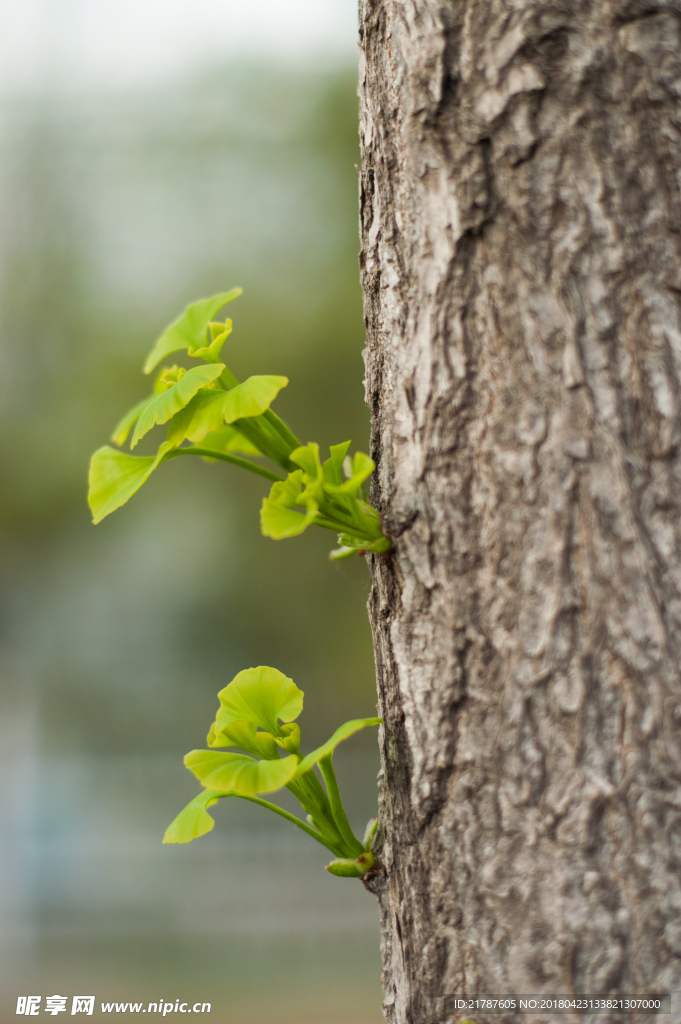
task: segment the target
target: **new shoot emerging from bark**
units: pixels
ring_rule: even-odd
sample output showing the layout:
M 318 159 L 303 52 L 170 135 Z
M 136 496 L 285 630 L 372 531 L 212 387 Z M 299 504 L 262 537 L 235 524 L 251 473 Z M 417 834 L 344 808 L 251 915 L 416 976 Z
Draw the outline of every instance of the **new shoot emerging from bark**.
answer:
M 185 764 L 201 783 L 204 790 L 188 804 L 166 830 L 164 843 L 186 843 L 211 831 L 215 823 L 207 809 L 222 798 L 237 797 L 256 803 L 285 818 L 332 852 L 335 858 L 325 867 L 330 873 L 343 877 L 361 877 L 374 867 L 375 860 L 371 849 L 376 830 L 376 818 L 369 821 L 362 842 L 354 835 L 343 806 L 332 762 L 335 749 L 343 741 L 364 728 L 380 724 L 381 718 L 358 719 L 343 723 L 320 748 L 304 756 L 300 749 L 300 729 L 295 720 L 302 711 L 304 694 L 293 681 L 274 668 L 261 666 L 240 672 L 219 694 L 220 706 L 207 738 L 209 750 L 192 750 L 184 759 Z M 288 789 L 298 800 L 307 816 L 305 821 L 261 797 L 283 788 Z M 215 748 L 237 748 L 238 752 L 220 750 Z M 319 768 L 324 786 L 314 771 Z
M 181 456 L 198 456 L 207 461 L 225 461 L 274 482 L 260 509 L 262 534 L 277 540 L 297 535 L 313 524 L 337 532 L 340 547 L 330 554 L 331 559 L 341 559 L 365 551 L 384 553 L 392 549 L 390 540 L 384 535 L 378 513 L 367 503 L 362 486 L 375 468 L 373 461 L 360 451 L 348 457 L 349 442 L 330 447 L 330 457 L 321 463 L 317 443 L 302 444 L 286 424 L 270 407 L 280 390 L 289 384 L 285 376 L 255 375 L 241 383 L 221 360 L 221 351 L 232 331 L 232 321 L 217 322 L 214 318 L 223 307 L 241 294 L 240 287 L 191 304 L 160 336 L 144 364 L 144 373 L 149 373 L 172 354 L 182 350 L 190 360 L 202 360 L 195 366 L 166 366 L 159 371 L 152 394 L 129 411 L 117 425 L 111 439 L 121 447 L 132 431 L 131 450 L 154 426 L 167 424 L 166 438 L 153 456 L 134 456 L 105 445 L 91 457 L 89 501 L 95 524 L 128 501 L 162 463 Z M 274 471 L 254 460 L 266 458 L 276 467 Z

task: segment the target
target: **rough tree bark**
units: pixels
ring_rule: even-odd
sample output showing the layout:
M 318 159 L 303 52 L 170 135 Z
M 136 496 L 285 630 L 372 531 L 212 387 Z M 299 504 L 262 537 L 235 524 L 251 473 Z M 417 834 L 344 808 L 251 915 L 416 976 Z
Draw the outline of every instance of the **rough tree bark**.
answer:
M 681 987 L 681 455 L 680 449 L 681 303 L 681 0 L 361 0 L 362 269 L 367 331 L 367 399 L 373 414 L 374 497 L 395 540 L 395 556 L 373 560 L 371 610 L 382 715 L 384 873 L 372 879 L 382 909 L 386 1016 L 392 1024 L 444 1024 L 461 1018 L 452 1001 L 455 994 L 659 992 Z

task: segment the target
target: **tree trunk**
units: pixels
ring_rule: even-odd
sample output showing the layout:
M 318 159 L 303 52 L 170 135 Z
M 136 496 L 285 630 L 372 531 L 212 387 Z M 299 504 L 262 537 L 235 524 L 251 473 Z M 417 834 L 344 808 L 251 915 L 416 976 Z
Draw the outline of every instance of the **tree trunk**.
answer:
M 367 399 L 373 414 L 374 499 L 395 542 L 394 556 L 373 559 L 370 605 L 382 712 L 382 871 L 370 883 L 379 896 L 383 926 L 385 1013 L 390 1024 L 448 1024 L 463 1017 L 500 1022 L 503 1017 L 458 1012 L 453 997 L 515 993 L 655 993 L 681 987 L 681 472 L 679 400 L 681 381 L 681 205 L 681 0 L 361 0 L 362 269 L 367 329 Z

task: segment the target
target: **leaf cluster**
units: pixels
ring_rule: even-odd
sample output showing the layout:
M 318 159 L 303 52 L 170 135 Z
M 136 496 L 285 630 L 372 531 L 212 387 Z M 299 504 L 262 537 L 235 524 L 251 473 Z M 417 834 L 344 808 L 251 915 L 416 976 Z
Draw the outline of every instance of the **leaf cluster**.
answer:
M 375 865 L 371 847 L 376 827 L 375 818 L 369 822 L 362 842 L 354 835 L 343 806 L 333 766 L 333 754 L 339 744 L 360 730 L 381 723 L 381 718 L 358 719 L 343 723 L 321 747 L 304 756 L 300 748 L 300 729 L 296 721 L 302 710 L 304 694 L 292 680 L 274 668 L 261 666 L 240 672 L 219 694 L 220 706 L 207 738 L 208 750 L 193 750 L 185 756 L 185 764 L 201 783 L 204 790 L 188 804 L 166 830 L 164 843 L 186 843 L 211 831 L 215 823 L 207 809 L 224 797 L 238 797 L 259 804 L 290 821 L 332 852 L 336 858 L 326 867 L 331 873 L 345 877 L 360 877 Z M 306 815 L 305 821 L 261 797 L 285 787 L 296 797 Z
M 339 547 L 330 557 L 344 558 L 361 551 L 389 552 L 392 543 L 384 536 L 378 514 L 365 500 L 362 486 L 375 467 L 371 459 L 358 451 L 351 462 L 347 454 L 351 442 L 331 447 L 329 459 L 321 463 L 317 444 L 302 445 L 284 421 L 271 410 L 272 403 L 289 379 L 275 375 L 255 375 L 241 383 L 221 359 L 222 348 L 233 330 L 230 318 L 221 323 L 214 319 L 222 308 L 242 293 L 236 288 L 193 303 L 160 335 L 143 367 L 148 374 L 179 350 L 201 363 L 189 367 L 174 365 L 162 368 L 155 381 L 152 394 L 129 411 L 116 426 L 111 440 L 122 447 L 131 433 L 130 450 L 157 425 L 167 425 L 166 438 L 153 456 L 135 456 L 107 445 L 96 451 L 91 459 L 89 501 L 95 524 L 128 501 L 162 463 L 179 456 L 194 455 L 210 461 L 223 460 L 274 482 L 261 510 L 261 528 L 264 535 L 277 539 L 298 535 L 312 524 L 339 532 Z M 253 460 L 265 457 L 276 467 L 274 471 Z

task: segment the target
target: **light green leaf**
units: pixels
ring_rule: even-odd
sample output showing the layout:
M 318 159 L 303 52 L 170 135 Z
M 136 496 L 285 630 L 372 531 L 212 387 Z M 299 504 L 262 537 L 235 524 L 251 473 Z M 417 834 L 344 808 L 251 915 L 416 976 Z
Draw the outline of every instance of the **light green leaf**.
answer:
M 279 756 L 278 749 L 278 744 L 270 733 L 258 730 L 255 735 L 255 747 L 260 758 L 267 760 L 274 760 Z M 287 749 L 289 753 L 298 753 L 301 757 L 299 750 L 297 751 L 289 746 Z M 289 728 L 284 725 L 284 729 Z
M 261 666 L 242 671 L 218 694 L 221 704 L 215 721 L 216 735 L 233 722 L 248 721 L 277 737 L 283 734 L 278 720 L 288 723 L 296 719 L 303 709 L 303 693 L 292 680 L 274 668 Z
M 384 553 L 392 550 L 392 543 L 380 530 L 380 520 L 378 520 L 376 532 L 378 535 L 374 540 L 370 540 L 341 532 L 338 537 L 341 547 L 330 553 L 331 560 L 339 560 L 349 557 L 352 553 L 365 552 L 371 552 Z
M 326 743 L 309 754 L 300 762 L 295 778 L 314 767 L 320 759 L 332 753 L 339 744 L 357 732 L 367 727 L 381 724 L 383 719 L 376 717 L 348 721 L 337 729 Z
M 339 486 L 343 483 L 342 474 L 342 469 L 343 463 L 351 442 L 349 441 L 344 443 L 330 447 L 330 458 L 323 463 L 324 478 L 326 482 L 332 485 Z
M 181 380 L 186 372 L 186 368 L 176 365 L 163 367 L 154 382 L 153 388 L 153 392 L 156 396 L 162 394 Z
M 295 464 L 301 467 L 310 479 L 310 481 L 315 481 L 321 479 L 323 474 L 321 464 L 319 458 L 319 445 L 313 441 L 308 444 L 300 447 L 291 452 L 289 458 Z
M 167 444 L 160 446 L 157 456 L 141 457 L 131 456 L 105 445 L 93 454 L 90 465 L 88 501 L 93 514 L 93 523 L 98 523 L 106 516 L 127 502 L 163 460 L 172 447 Z
M 300 745 L 301 735 L 300 728 L 297 723 L 291 723 L 283 726 L 281 730 L 282 735 L 275 739 L 275 744 L 290 753 L 299 755 L 301 758 L 300 749 Z M 265 733 L 257 735 L 270 735 Z
M 290 453 L 289 459 L 303 469 L 303 481 L 305 485 L 303 496 L 303 501 L 309 512 L 323 501 L 324 485 L 324 472 L 319 457 L 319 445 L 311 441 L 308 445 L 299 447 Z
M 165 423 L 186 406 L 200 389 L 216 380 L 224 369 L 224 364 L 203 364 L 188 370 L 179 381 L 160 394 L 156 395 L 146 406 L 137 422 L 131 444 L 132 449 L 143 436 L 157 424 Z
M 345 547 L 355 550 L 360 549 L 366 549 L 370 543 L 366 538 L 362 538 L 346 533 L 340 533 L 338 536 L 339 543 Z
M 282 507 L 302 504 L 301 497 L 304 489 L 303 474 L 303 470 L 296 470 L 288 474 L 285 480 L 274 483 L 268 497 L 269 501 Z
M 275 539 L 282 539 L 298 535 L 304 531 L 317 516 L 316 503 L 310 501 L 307 514 L 292 510 L 288 506 L 302 504 L 304 471 L 296 470 L 288 475 L 286 480 L 274 483 L 268 497 L 263 500 L 260 515 L 262 535 Z
M 251 377 L 230 391 L 216 390 L 199 390 L 189 402 L 174 415 L 168 430 L 167 440 L 176 447 L 186 438 L 195 443 L 201 442 L 208 434 L 223 429 L 226 423 L 230 424 L 241 418 L 258 416 L 267 410 L 279 391 L 288 383 L 287 378 L 261 375 Z M 188 373 L 192 373 L 203 368 L 198 367 Z M 151 421 L 152 413 L 151 409 L 147 415 Z M 181 387 L 185 378 L 175 387 Z M 262 454 L 254 448 L 255 454 Z
M 348 559 L 357 555 L 361 548 L 355 547 L 342 546 L 329 552 L 329 559 L 335 561 L 339 561 Z
M 299 758 L 293 755 L 280 760 L 256 760 L 244 754 L 207 750 L 195 750 L 188 753 L 183 760 L 185 764 L 207 789 L 222 791 L 231 791 L 238 795 L 251 796 L 275 791 L 285 786 L 295 773 Z
M 193 358 L 204 358 L 207 362 L 218 363 L 221 350 L 227 338 L 232 332 L 232 321 L 228 319 L 224 324 L 214 323 L 209 324 L 211 343 L 198 349 L 190 347 L 188 351 L 189 356 Z
M 257 447 L 234 426 L 225 426 L 220 430 L 210 434 L 202 442 L 200 446 L 217 452 L 238 453 L 245 455 L 258 456 L 262 454 Z
M 174 446 L 178 446 L 186 439 L 196 443 L 204 440 L 207 434 L 224 429 L 224 401 L 226 394 L 224 390 L 205 389 L 198 391 L 185 407 L 174 415 L 168 427 L 167 441 Z
M 273 539 L 283 539 L 299 535 L 311 524 L 318 514 L 315 510 L 304 514 L 284 507 L 277 503 L 265 498 L 261 507 L 260 518 L 262 534 Z
M 347 494 L 354 495 L 361 487 L 363 483 L 371 474 L 375 468 L 375 464 L 373 460 L 365 454 L 360 452 L 356 452 L 353 461 L 352 476 L 338 487 L 328 487 L 331 493 Z
M 364 834 L 362 842 L 365 851 L 370 852 L 372 848 L 377 832 L 378 826 L 378 818 L 373 818 L 368 821 Z
M 167 828 L 162 843 L 187 843 L 210 832 L 213 828 L 215 823 L 213 818 L 207 812 L 207 808 L 218 801 L 222 797 L 232 795 L 228 793 L 218 793 L 213 790 L 206 790 L 195 797 L 180 813 Z
M 242 418 L 259 416 L 268 409 L 281 389 L 287 386 L 289 378 L 273 375 L 256 375 L 249 378 L 226 393 L 224 407 L 224 422 L 230 424 Z
M 279 758 L 279 752 L 277 744 L 269 733 L 256 731 L 256 726 L 252 722 L 244 721 L 238 721 L 222 727 L 218 734 L 214 723 L 207 737 L 208 746 L 212 748 L 227 747 L 233 746 L 265 759 L 274 760 Z
M 147 405 L 154 400 L 154 395 L 147 397 L 126 413 L 116 426 L 112 436 L 112 441 L 119 445 L 123 445 L 127 437 L 130 430 L 137 420 Z
M 188 305 L 180 317 L 167 328 L 156 342 L 144 365 L 144 373 L 150 373 L 158 363 L 168 355 L 176 351 L 193 349 L 198 350 L 206 344 L 208 326 L 220 309 L 243 293 L 240 287 L 227 292 L 220 293 L 207 299 L 203 299 Z

